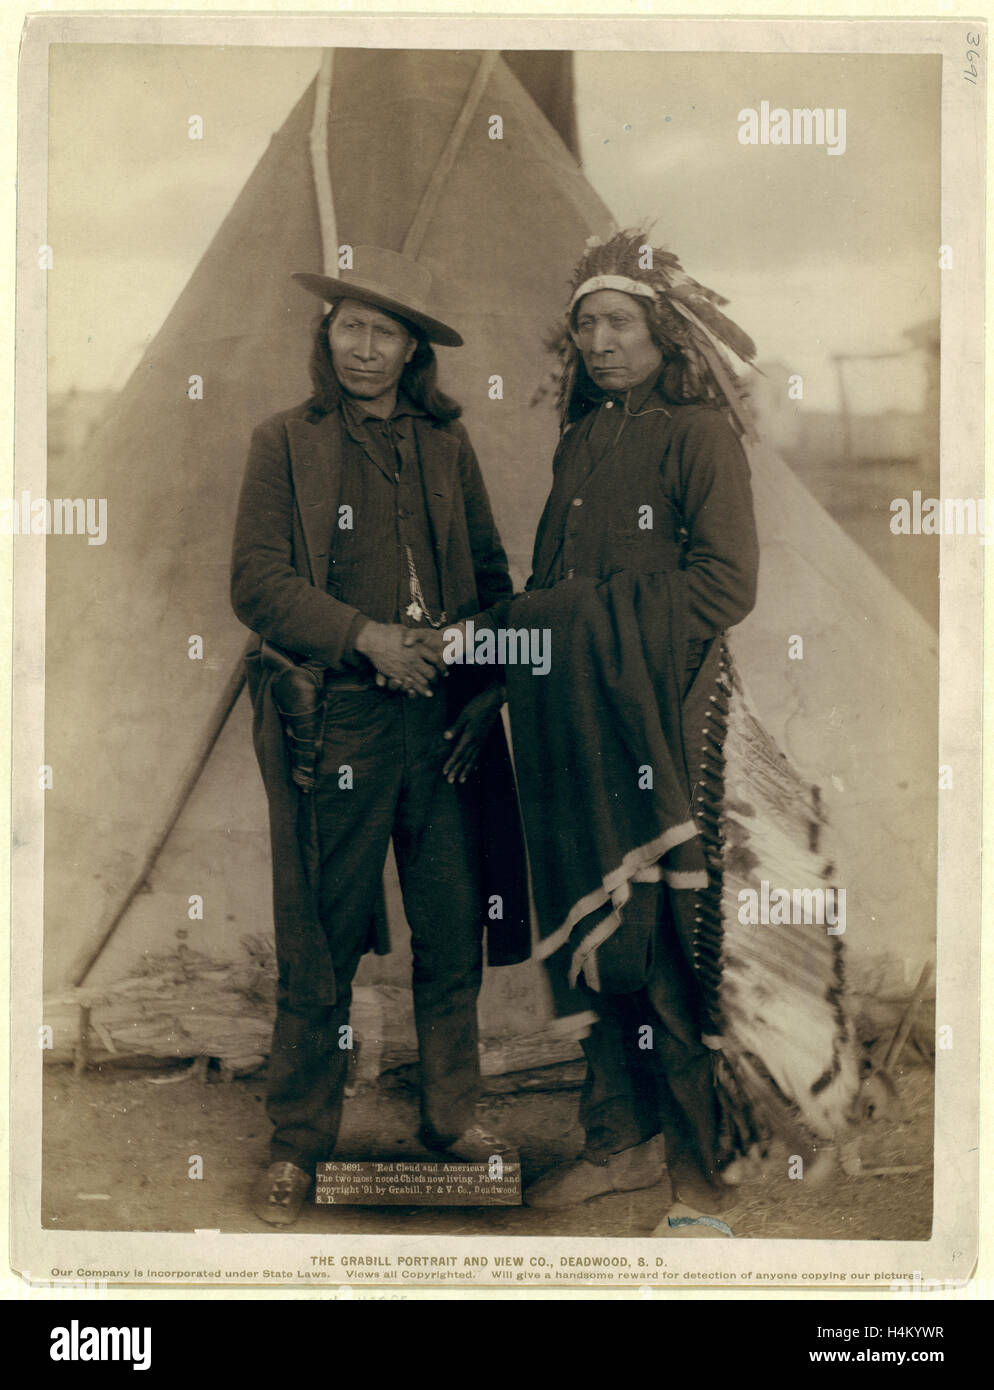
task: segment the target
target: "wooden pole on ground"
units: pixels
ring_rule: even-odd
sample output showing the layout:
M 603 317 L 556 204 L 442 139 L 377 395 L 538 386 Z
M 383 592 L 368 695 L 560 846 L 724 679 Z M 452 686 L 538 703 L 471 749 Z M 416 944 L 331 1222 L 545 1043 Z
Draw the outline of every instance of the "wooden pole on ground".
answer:
M 218 699 L 204 735 L 177 792 L 161 830 L 119 905 L 113 913 L 73 979 L 74 987 L 81 986 L 102 954 L 134 900 L 145 887 L 152 871 L 202 774 L 208 760 L 235 705 L 245 683 L 244 656 L 257 645 L 257 639 L 253 637 L 233 668 Z

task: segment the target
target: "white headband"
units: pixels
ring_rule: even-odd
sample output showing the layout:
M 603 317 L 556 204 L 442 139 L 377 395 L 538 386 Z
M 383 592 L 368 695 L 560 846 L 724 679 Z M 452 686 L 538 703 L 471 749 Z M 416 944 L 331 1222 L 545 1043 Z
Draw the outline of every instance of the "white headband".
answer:
M 655 292 L 649 285 L 617 275 L 597 275 L 583 282 L 573 295 L 569 307 L 570 313 L 582 297 L 599 290 L 616 290 L 631 295 L 655 300 L 656 296 Z

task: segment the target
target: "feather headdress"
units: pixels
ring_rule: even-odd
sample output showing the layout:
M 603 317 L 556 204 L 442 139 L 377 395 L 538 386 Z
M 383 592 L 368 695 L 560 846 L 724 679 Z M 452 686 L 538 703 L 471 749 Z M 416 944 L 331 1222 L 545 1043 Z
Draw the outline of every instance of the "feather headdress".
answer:
M 741 383 L 724 353 L 728 349 L 745 364 L 752 365 L 757 351 L 750 337 L 720 310 L 728 301 L 687 274 L 674 253 L 649 246 L 644 230 L 618 231 L 604 243 L 592 236 L 573 273 L 570 286 L 570 308 L 565 324 L 548 336 L 547 347 L 559 355 L 558 402 L 564 426 L 582 415 L 601 395 L 590 380 L 570 333 L 574 320 L 573 296 L 586 282 L 603 276 L 622 277 L 650 290 L 652 298 L 646 295 L 650 326 L 663 352 L 662 390 L 677 404 L 712 402 L 727 410 L 742 435 L 753 440 L 757 437 Z M 545 387 L 536 394 L 536 400 L 548 393 Z

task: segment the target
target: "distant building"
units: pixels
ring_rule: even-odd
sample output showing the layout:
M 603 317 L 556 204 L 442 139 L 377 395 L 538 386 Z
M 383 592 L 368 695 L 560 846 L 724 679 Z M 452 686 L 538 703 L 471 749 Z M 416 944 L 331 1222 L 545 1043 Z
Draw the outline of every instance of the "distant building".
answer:
M 911 342 L 913 351 L 920 359 L 924 368 L 926 379 L 925 397 L 923 407 L 923 430 L 920 457 L 923 473 L 938 475 L 940 412 L 940 326 L 938 318 L 932 318 L 906 330 L 904 336 Z
M 939 323 L 930 319 L 904 332 L 908 347 L 892 353 L 835 355 L 841 407 L 837 410 L 811 409 L 789 395 L 793 368 L 778 360 L 759 363 L 761 373 L 748 377 L 750 400 L 761 436 L 781 454 L 819 502 L 933 624 L 937 622 L 938 546 L 924 536 L 916 546 L 901 544 L 889 529 L 891 499 L 909 495 L 917 488 L 936 496 L 939 484 Z

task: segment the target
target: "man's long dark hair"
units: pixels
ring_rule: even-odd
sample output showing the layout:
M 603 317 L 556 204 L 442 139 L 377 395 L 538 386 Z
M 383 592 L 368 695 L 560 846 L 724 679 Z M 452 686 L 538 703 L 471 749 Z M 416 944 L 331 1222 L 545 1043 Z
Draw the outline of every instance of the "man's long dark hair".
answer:
M 462 407 L 438 387 L 437 379 L 437 361 L 431 343 L 411 324 L 398 317 L 398 322 L 415 337 L 417 345 L 412 359 L 406 364 L 397 389 L 438 424 L 446 424 L 462 416 Z M 313 411 L 326 415 L 336 409 L 341 397 L 342 389 L 334 369 L 327 331 L 337 308 L 336 303 L 320 320 L 315 330 L 309 366 L 313 393 L 309 403 Z

